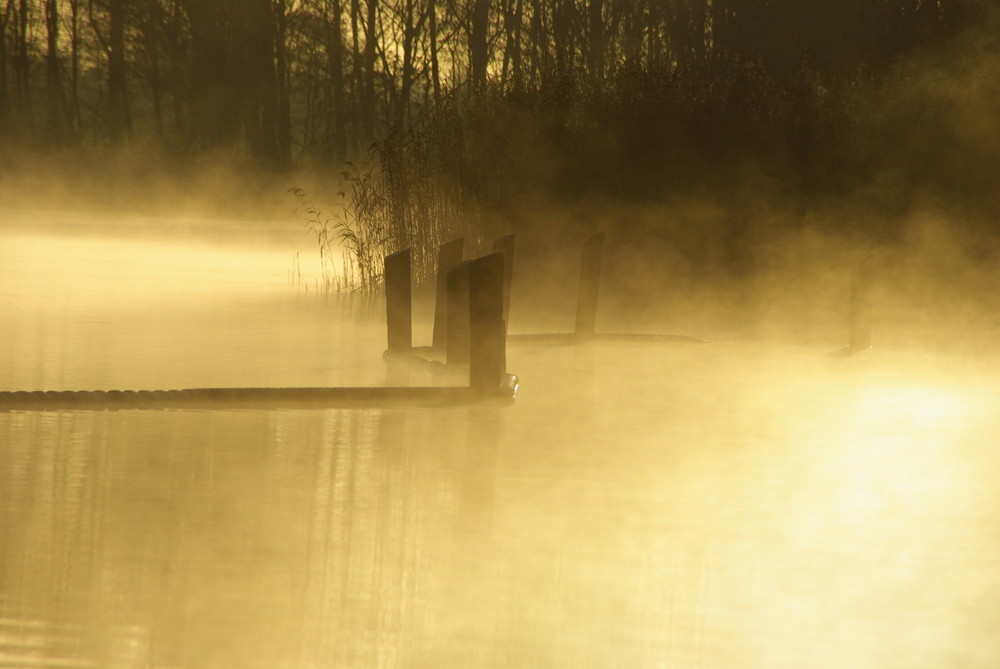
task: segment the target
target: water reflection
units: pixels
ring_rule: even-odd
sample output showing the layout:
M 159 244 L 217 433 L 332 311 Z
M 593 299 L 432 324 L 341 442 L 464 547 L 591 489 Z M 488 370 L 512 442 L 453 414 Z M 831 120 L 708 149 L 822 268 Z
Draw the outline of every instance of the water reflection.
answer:
M 902 385 L 840 375 L 838 384 L 788 380 L 778 359 L 717 358 L 744 387 L 720 387 L 718 375 L 678 383 L 648 378 L 649 361 L 710 369 L 712 355 L 685 363 L 678 353 L 619 355 L 612 374 L 573 367 L 583 359 L 599 364 L 602 352 L 523 352 L 516 355 L 531 380 L 520 402 L 510 409 L 224 412 L 11 413 L 0 416 L 0 586 L 6 663 L 95 666 L 604 666 L 621 660 L 636 665 L 844 666 L 912 658 L 906 665 L 925 665 L 923 652 L 943 661 L 996 655 L 988 629 L 973 621 L 997 618 L 999 537 L 995 532 L 995 401 L 982 387 Z M 803 374 L 829 363 L 821 356 L 790 365 Z M 543 397 L 560 386 L 563 395 L 554 402 Z
M 477 573 L 468 565 L 489 555 L 482 544 L 491 534 L 498 409 L 455 409 L 428 420 L 414 411 L 232 412 L 122 412 L 118 414 L 12 414 L 4 417 L 2 545 L 2 614 L 12 641 L 7 650 L 18 662 L 80 660 L 100 666 L 129 666 L 128 653 L 142 666 L 326 666 L 383 664 L 431 627 L 457 615 L 449 599 L 460 596 Z

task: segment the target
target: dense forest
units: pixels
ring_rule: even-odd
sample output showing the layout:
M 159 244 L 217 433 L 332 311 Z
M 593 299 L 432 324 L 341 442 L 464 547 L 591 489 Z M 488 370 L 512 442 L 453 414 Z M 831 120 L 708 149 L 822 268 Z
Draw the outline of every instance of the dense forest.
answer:
M 994 176 L 999 168 L 996 33 L 990 0 L 0 0 L 0 150 L 11 156 L 52 156 L 91 169 L 128 154 L 127 171 L 194 164 L 208 156 L 224 156 L 247 171 L 297 175 L 306 167 L 331 176 L 326 197 L 343 188 L 342 218 L 359 237 L 347 240 L 375 259 L 381 244 L 434 243 L 451 233 L 515 228 L 551 206 L 620 203 L 711 201 L 721 212 L 710 223 L 726 244 L 741 246 L 764 196 L 785 203 L 861 202 L 877 233 L 889 237 L 914 203 L 944 203 L 986 220 L 999 212 Z M 0 171 L 9 178 L 19 169 L 9 157 Z M 347 181 L 338 186 L 335 176 L 347 165 Z M 642 230 L 644 221 L 632 216 L 630 230 Z
M 2 0 L 0 7 L 0 139 L 13 142 L 101 145 L 140 139 L 177 152 L 238 146 L 267 164 L 283 164 L 309 156 L 341 160 L 389 127 L 405 127 L 454 95 L 470 98 L 488 93 L 515 96 L 563 95 L 570 84 L 591 95 L 610 91 L 626 77 L 644 74 L 659 78 L 736 63 L 778 79 L 796 78 L 806 68 L 822 78 L 879 74 L 915 48 L 941 42 L 982 20 L 986 0 L 367 0 Z

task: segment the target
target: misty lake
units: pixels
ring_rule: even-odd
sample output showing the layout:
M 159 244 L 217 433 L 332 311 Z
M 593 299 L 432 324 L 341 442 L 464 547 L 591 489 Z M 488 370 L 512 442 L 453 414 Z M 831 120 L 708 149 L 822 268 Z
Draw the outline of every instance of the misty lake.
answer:
M 881 346 L 850 358 L 831 357 L 829 348 L 748 342 L 701 345 L 616 345 L 510 347 L 507 367 L 522 380 L 514 406 L 428 409 L 0 412 L 0 667 L 994 667 L 1000 663 L 1000 360 Z M 385 317 L 380 304 L 349 297 L 323 299 L 290 284 L 288 272 L 296 249 L 312 252 L 299 231 L 266 239 L 220 234 L 195 245 L 176 236 L 16 232 L 9 215 L 0 232 L 0 390 L 143 389 L 231 386 L 385 385 Z M 429 341 L 429 314 L 420 313 L 415 341 Z

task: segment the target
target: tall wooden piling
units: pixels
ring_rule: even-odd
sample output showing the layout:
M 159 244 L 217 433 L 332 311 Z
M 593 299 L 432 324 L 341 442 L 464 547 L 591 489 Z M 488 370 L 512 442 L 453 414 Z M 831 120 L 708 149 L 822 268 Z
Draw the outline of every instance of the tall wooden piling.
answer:
M 469 318 L 469 345 L 470 387 L 486 391 L 494 390 L 499 386 L 506 371 L 506 329 L 503 317 L 505 257 L 503 253 L 494 253 L 471 261 L 468 268 Z
M 387 320 L 388 351 L 394 353 L 409 352 L 412 347 L 412 310 L 411 287 L 411 252 L 409 248 L 384 257 L 384 272 Z
M 436 288 L 435 308 L 432 338 L 432 347 L 436 349 L 444 349 L 447 339 L 447 280 L 448 272 L 462 262 L 463 254 L 464 238 L 458 238 L 439 246 Z
M 510 233 L 495 240 L 493 246 L 493 253 L 503 253 L 503 312 L 502 317 L 504 322 L 509 324 L 509 317 L 511 294 L 512 281 L 514 257 L 516 237 L 514 233 Z
M 575 334 L 579 338 L 592 338 L 595 332 L 604 243 L 604 231 L 593 235 L 585 241 L 582 249 L 577 301 L 576 324 Z
M 849 349 L 855 351 L 871 348 L 872 323 L 872 298 L 874 279 L 874 262 L 873 255 L 869 255 L 856 266 L 852 274 L 850 293 L 849 324 Z
M 465 365 L 469 364 L 470 348 L 469 293 L 469 274 L 471 261 L 463 261 L 448 271 L 446 283 L 447 292 L 446 345 L 446 362 L 450 364 Z

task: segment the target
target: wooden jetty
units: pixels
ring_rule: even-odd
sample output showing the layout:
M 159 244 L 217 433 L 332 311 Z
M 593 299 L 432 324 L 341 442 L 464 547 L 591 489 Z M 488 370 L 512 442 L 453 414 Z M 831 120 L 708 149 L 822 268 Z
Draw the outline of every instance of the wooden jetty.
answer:
M 341 408 L 407 406 L 449 406 L 477 403 L 511 403 L 516 395 L 519 380 L 505 371 L 505 331 L 503 319 L 503 257 L 498 253 L 464 262 L 449 273 L 449 285 L 467 296 L 464 302 L 452 312 L 461 318 L 468 330 L 467 360 L 470 381 L 463 386 L 397 387 L 201 388 L 170 390 L 23 391 L 0 391 L 0 411 L 23 410 L 205 409 Z M 386 257 L 384 263 L 386 287 L 388 355 L 408 353 L 411 347 L 410 251 L 404 250 Z

